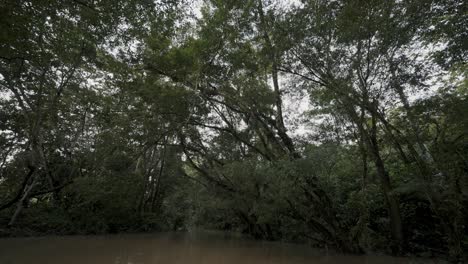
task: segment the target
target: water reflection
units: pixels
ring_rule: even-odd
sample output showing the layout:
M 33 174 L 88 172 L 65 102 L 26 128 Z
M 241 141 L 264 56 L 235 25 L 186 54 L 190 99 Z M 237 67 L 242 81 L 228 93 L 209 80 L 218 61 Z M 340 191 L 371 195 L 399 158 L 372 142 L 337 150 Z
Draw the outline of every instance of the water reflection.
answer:
M 327 256 L 306 246 L 281 243 L 255 241 L 209 233 L 182 234 L 178 233 L 165 233 L 161 234 L 139 235 L 90 236 L 86 237 L 75 236 L 71 237 L 22 238 L 0 239 L 0 264 L 131 264 L 306 264 L 334 264 L 340 263 L 353 264 L 374 263 L 378 264 L 421 263 L 438 263 L 436 261 L 376 256 Z

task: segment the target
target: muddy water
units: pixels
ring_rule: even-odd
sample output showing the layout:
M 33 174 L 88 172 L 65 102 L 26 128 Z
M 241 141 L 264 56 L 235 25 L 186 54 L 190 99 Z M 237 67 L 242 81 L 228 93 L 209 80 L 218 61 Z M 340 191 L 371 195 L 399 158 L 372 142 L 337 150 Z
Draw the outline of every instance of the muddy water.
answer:
M 380 256 L 356 256 L 328 255 L 306 246 L 282 243 L 254 241 L 217 234 L 210 233 L 196 234 L 165 233 L 161 234 L 95 236 L 80 236 L 0 239 L 0 264 L 139 264 L 292 264 L 343 264 L 373 263 L 380 264 L 421 263 L 438 263 L 430 260 L 399 258 Z

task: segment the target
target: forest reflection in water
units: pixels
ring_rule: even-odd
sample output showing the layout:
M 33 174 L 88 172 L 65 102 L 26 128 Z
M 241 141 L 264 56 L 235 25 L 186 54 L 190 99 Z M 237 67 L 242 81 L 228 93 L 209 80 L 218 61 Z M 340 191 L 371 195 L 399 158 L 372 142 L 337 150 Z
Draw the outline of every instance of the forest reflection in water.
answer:
M 386 256 L 356 256 L 327 254 L 304 245 L 274 242 L 256 241 L 214 233 L 163 233 L 159 234 L 134 234 L 99 236 L 74 236 L 30 238 L 12 238 L 0 239 L 0 264 L 137 264 L 254 264 L 336 264 L 340 263 L 353 264 L 370 263 L 382 264 L 417 263 L 441 263 L 432 260 L 408 258 L 398 258 Z

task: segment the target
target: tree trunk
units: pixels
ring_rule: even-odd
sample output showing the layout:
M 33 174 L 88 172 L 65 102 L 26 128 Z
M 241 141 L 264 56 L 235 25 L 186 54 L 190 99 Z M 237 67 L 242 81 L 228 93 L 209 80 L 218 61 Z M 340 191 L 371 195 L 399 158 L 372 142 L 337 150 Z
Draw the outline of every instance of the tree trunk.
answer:
M 16 202 L 22 198 L 22 195 L 27 187 L 28 187 L 28 183 L 30 179 L 33 175 L 35 171 L 35 168 L 30 166 L 28 174 L 25 177 L 18 192 L 15 197 L 14 197 L 8 202 L 0 206 L 0 211 L 4 209 L 8 208 L 15 204 Z
M 388 207 L 388 212 L 390 220 L 390 224 L 392 241 L 392 253 L 397 254 L 401 253 L 403 242 L 402 223 L 400 210 L 398 201 L 395 197 L 391 192 L 391 185 L 389 177 L 385 169 L 384 164 L 379 154 L 375 154 L 375 165 L 377 170 L 377 174 L 381 181 L 381 185 Z
M 272 42 L 268 34 L 267 29 L 269 26 L 265 18 L 263 8 L 262 0 L 259 0 L 258 9 L 259 14 L 260 18 L 260 25 L 263 32 L 263 36 L 268 54 L 269 59 L 271 63 L 272 68 L 271 72 L 275 98 L 276 114 L 275 119 L 276 123 L 275 126 L 279 137 L 286 148 L 291 158 L 295 159 L 300 157 L 299 153 L 296 150 L 294 144 L 292 140 L 287 133 L 287 130 L 284 123 L 283 113 L 282 106 L 282 97 L 279 85 L 278 74 L 278 53 L 276 48 Z
M 387 207 L 390 220 L 390 228 L 392 241 L 391 245 L 391 249 L 393 254 L 397 254 L 401 253 L 403 245 L 403 240 L 402 223 L 400 210 L 398 201 L 395 197 L 391 192 L 392 188 L 389 176 L 385 168 L 385 166 L 381 156 L 377 140 L 377 122 L 376 118 L 375 113 L 372 113 L 372 126 L 369 137 L 369 146 L 374 157 L 374 163 L 376 167 L 378 177 L 380 178 L 381 185 L 385 199 L 387 203 L 388 209 Z
M 8 224 L 8 228 L 9 227 L 13 226 L 18 216 L 24 207 L 25 202 L 29 199 L 30 192 L 31 192 L 33 188 L 36 183 L 37 175 L 36 178 L 33 174 L 31 183 L 25 187 L 22 197 L 17 203 L 17 207 L 15 211 Z

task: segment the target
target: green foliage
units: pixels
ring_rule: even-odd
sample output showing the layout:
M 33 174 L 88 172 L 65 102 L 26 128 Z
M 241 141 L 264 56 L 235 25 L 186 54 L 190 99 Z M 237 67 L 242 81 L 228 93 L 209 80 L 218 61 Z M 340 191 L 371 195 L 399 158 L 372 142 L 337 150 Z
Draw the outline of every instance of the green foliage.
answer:
M 381 251 L 399 254 L 431 254 L 460 260 L 467 247 L 468 173 L 468 112 L 466 68 L 466 3 L 458 0 L 430 1 L 311 0 L 292 6 L 271 0 L 233 1 L 204 1 L 197 17 L 190 17 L 190 8 L 185 1 L 7 1 L 0 2 L 0 193 L 0 234 L 76 234 L 189 229 L 194 228 L 219 229 L 245 233 L 259 239 L 305 242 L 316 247 L 332 247 L 343 252 L 358 253 Z M 296 123 L 312 129 L 307 134 L 295 133 Z M 296 100 L 300 95 L 310 101 L 306 109 Z M 306 112 L 299 121 L 289 113 Z

